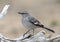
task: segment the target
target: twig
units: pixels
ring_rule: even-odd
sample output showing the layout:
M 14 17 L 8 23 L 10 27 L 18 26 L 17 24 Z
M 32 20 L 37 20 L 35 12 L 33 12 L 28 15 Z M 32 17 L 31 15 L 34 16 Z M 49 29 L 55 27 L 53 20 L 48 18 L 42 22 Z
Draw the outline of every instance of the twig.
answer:
M 2 19 L 7 13 L 7 11 L 10 5 L 5 5 L 4 8 L 3 8 L 1 13 L 0 14 L 0 19 Z

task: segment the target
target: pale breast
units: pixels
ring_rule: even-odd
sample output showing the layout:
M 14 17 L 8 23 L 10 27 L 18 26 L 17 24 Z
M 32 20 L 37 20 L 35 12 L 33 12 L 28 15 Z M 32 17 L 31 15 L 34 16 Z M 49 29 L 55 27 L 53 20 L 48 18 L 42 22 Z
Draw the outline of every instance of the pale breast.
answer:
M 25 28 L 29 29 L 33 29 L 37 27 L 33 24 L 31 23 L 30 23 L 28 18 L 26 18 L 28 17 L 24 18 L 23 17 L 22 22 L 25 27 Z

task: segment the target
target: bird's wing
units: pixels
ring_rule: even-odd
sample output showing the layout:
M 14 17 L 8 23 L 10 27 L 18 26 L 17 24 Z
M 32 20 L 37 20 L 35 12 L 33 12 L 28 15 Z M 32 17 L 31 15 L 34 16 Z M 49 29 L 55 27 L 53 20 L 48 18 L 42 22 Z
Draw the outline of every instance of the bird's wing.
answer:
M 32 17 L 30 19 L 29 17 L 29 22 L 35 25 L 40 27 L 41 26 L 42 28 L 43 25 L 36 19 Z

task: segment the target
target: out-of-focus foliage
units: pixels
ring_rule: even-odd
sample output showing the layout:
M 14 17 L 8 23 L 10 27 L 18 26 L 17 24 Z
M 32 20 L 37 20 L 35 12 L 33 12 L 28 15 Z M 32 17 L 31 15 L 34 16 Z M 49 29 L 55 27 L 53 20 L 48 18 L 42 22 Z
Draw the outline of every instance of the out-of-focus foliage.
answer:
M 60 0 L 57 0 L 58 3 L 60 3 Z
M 52 20 L 50 24 L 51 27 L 54 27 L 58 25 L 58 21 L 56 20 Z
M 0 5 L 2 2 L 2 0 L 0 0 Z

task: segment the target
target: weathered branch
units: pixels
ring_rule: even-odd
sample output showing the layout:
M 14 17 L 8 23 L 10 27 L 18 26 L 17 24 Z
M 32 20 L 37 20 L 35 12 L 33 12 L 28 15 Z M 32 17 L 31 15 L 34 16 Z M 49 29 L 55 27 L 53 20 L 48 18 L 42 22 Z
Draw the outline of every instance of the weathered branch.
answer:
M 3 8 L 1 13 L 0 14 L 0 19 L 2 19 L 7 13 L 7 11 L 10 5 L 5 5 L 4 8 Z
M 1 41 L 12 42 L 60 42 L 60 35 L 58 36 L 53 37 L 49 38 L 45 37 L 44 34 L 45 36 L 45 31 L 43 31 L 45 30 L 41 31 L 35 35 L 30 37 L 31 38 L 26 38 L 24 39 L 22 35 L 21 37 L 14 39 L 9 39 L 0 34 L 0 41 L 3 42 Z M 27 34 L 26 37 L 28 36 Z

